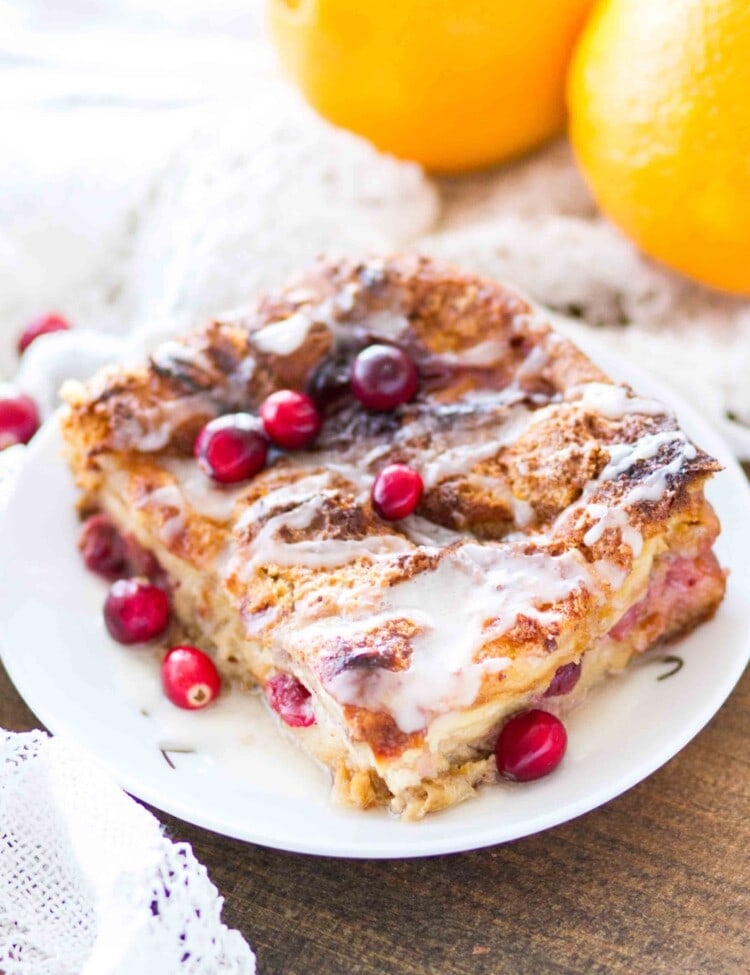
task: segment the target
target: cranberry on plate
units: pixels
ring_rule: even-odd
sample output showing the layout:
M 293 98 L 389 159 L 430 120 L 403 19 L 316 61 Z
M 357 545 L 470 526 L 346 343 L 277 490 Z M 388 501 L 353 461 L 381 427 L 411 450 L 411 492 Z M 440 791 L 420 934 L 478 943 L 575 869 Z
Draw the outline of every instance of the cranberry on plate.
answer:
M 33 320 L 26 325 L 18 339 L 17 348 L 19 354 L 23 354 L 30 344 L 43 335 L 71 329 L 71 325 L 64 317 L 56 313 L 48 313 Z
M 423 493 L 423 481 L 419 472 L 405 464 L 391 464 L 382 469 L 376 477 L 372 487 L 371 496 L 374 509 L 383 518 L 389 520 L 400 520 L 413 513 L 420 501 Z
M 112 581 L 129 574 L 128 549 L 122 536 L 107 516 L 100 513 L 91 516 L 84 522 L 78 541 L 78 546 L 86 566 L 90 570 Z
M 205 426 L 196 439 L 194 452 L 199 464 L 206 474 L 219 483 L 234 483 L 250 479 L 265 467 L 268 448 L 268 440 L 258 419 L 247 412 L 227 415 L 214 419 Z
M 170 615 L 169 598 L 164 590 L 142 579 L 120 579 L 111 586 L 104 605 L 104 620 L 110 635 L 119 642 L 126 645 L 149 642 L 164 632 L 168 626 Z
M 312 706 L 311 695 L 309 691 L 298 679 L 291 675 L 282 672 L 273 676 L 266 684 L 264 689 L 266 697 L 270 705 L 287 725 L 291 727 L 308 727 L 315 724 L 316 720 Z
M 162 661 L 161 668 L 162 685 L 166 695 L 172 703 L 181 708 L 189 710 L 197 710 L 205 707 L 217 697 L 221 688 L 221 677 L 212 659 L 205 653 L 196 647 L 188 645 L 180 645 L 170 649 Z
M 499 773 L 507 779 L 523 782 L 540 778 L 550 773 L 558 766 L 566 751 L 567 735 L 564 724 L 555 716 L 538 708 L 517 713 L 506 723 L 499 734 L 496 747 L 496 760 Z
M 9 385 L 1 385 L 0 390 L 0 450 L 18 444 L 26 444 L 38 430 L 40 423 L 39 415 L 35 404 L 31 398 Z
M 260 408 L 260 414 L 265 431 L 272 441 L 281 447 L 289 449 L 300 449 L 311 443 L 320 431 L 321 419 L 313 400 L 304 393 L 291 390 L 280 390 L 266 397 Z
M 351 372 L 351 384 L 354 395 L 366 408 L 376 411 L 388 411 L 411 400 L 417 391 L 418 379 L 416 367 L 407 354 L 397 347 L 383 344 L 373 344 L 359 353 L 354 360 Z

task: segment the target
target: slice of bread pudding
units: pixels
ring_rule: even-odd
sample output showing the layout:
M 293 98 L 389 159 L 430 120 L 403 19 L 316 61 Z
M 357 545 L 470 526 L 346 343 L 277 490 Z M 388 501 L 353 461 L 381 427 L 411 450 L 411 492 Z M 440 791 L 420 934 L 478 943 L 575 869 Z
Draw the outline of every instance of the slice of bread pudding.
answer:
M 720 528 L 702 490 L 719 465 L 690 441 L 668 409 L 613 381 L 509 289 L 418 257 L 404 256 L 361 263 L 324 261 L 289 287 L 161 347 L 142 368 L 106 370 L 84 385 L 68 384 L 63 428 L 67 454 L 82 494 L 82 512 L 103 511 L 124 534 L 152 553 L 167 578 L 176 615 L 189 637 L 213 656 L 224 675 L 250 686 L 277 687 L 280 676 L 309 691 L 309 720 L 285 730 L 331 770 L 336 798 L 359 808 L 381 803 L 410 819 L 455 804 L 496 775 L 493 745 L 506 718 L 529 706 L 575 701 L 594 683 L 658 641 L 681 635 L 712 615 L 723 597 L 725 578 L 711 549 Z M 303 451 L 270 450 L 266 467 L 252 479 L 230 487 L 214 484 L 193 458 L 194 440 L 206 423 L 221 414 L 256 411 L 267 396 L 278 389 L 306 390 L 316 402 L 323 422 L 318 438 Z M 408 356 L 419 374 L 416 395 L 395 409 L 369 411 L 351 390 L 352 359 L 374 342 L 397 347 Z M 370 499 L 373 480 L 385 465 L 406 464 L 420 473 L 425 489 L 416 512 L 392 522 L 379 516 Z

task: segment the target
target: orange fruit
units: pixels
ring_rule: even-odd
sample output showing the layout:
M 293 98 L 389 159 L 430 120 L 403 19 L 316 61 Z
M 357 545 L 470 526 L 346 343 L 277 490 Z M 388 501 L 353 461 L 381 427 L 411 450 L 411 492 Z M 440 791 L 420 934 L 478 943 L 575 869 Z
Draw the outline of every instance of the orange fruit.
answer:
M 484 166 L 516 156 L 557 133 L 564 125 L 564 79 L 573 45 L 593 0 L 405 0 L 364 4 L 355 0 L 269 0 L 270 25 L 282 62 L 311 104 L 329 121 L 365 136 L 379 148 L 400 157 L 418 161 L 432 171 L 453 172 Z
M 571 67 L 568 92 L 571 140 L 587 180 L 602 210 L 652 257 L 702 282 L 729 291 L 750 294 L 750 1 L 734 0 L 603 0 L 593 13 L 579 43 Z

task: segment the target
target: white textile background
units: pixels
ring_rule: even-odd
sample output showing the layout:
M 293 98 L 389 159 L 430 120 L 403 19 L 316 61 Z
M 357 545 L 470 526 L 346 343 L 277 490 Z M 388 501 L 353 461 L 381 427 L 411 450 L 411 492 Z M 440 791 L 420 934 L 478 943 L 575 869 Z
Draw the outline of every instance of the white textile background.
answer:
M 254 975 L 254 955 L 239 933 L 225 928 L 220 917 L 222 903 L 203 866 L 196 861 L 188 844 L 173 844 L 163 836 L 157 819 L 118 788 L 111 778 L 71 743 L 38 732 L 15 734 L 0 732 L 0 971 L 10 975 Z
M 607 345 L 644 363 L 695 401 L 731 439 L 739 454 L 750 456 L 750 303 L 705 290 L 644 259 L 596 210 L 563 140 L 510 167 L 451 180 L 430 181 L 416 168 L 384 159 L 354 137 L 330 129 L 308 112 L 280 79 L 272 51 L 263 34 L 262 0 L 0 0 L 0 372 L 6 378 L 15 371 L 14 339 L 23 321 L 40 311 L 56 307 L 82 327 L 115 333 L 178 314 L 185 321 L 246 300 L 256 289 L 273 286 L 322 249 L 339 253 L 412 247 L 520 285 L 533 298 L 597 331 Z

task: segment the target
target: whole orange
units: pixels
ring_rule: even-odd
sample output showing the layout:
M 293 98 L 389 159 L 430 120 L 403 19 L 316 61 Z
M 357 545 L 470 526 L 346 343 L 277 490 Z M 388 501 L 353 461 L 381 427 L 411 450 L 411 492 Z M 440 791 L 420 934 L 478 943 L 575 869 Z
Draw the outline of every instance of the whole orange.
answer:
M 568 89 L 571 138 L 583 171 L 601 208 L 650 255 L 697 280 L 730 291 L 750 294 L 750 0 L 601 0 L 584 31 L 572 63 Z
M 451 172 L 480 167 L 518 155 L 560 131 L 564 124 L 564 79 L 573 45 L 593 0 L 401 0 L 373 3 L 350 0 L 269 0 L 270 24 L 282 61 L 310 103 L 329 121 L 365 136 L 378 147 L 399 157 L 416 160 L 432 171 Z

